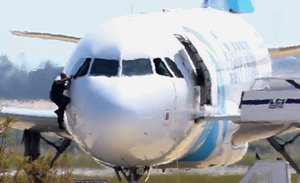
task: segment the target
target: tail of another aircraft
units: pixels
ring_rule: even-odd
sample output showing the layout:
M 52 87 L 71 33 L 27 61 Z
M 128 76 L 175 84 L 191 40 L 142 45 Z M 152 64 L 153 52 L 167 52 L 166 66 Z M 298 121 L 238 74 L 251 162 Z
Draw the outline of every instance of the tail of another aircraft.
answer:
M 250 13 L 254 12 L 254 9 L 252 0 L 204 0 L 203 5 L 203 7 L 210 7 L 226 11 L 233 13 Z

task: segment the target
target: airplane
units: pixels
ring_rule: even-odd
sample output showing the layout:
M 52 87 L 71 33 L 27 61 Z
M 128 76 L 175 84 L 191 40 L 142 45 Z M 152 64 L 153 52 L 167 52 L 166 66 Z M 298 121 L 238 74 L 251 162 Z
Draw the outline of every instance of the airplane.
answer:
M 166 10 L 159 12 L 122 16 L 103 23 L 94 31 L 81 38 L 55 34 L 20 31 L 10 31 L 17 36 L 48 39 L 78 43 L 64 70 L 69 76 L 75 75 L 67 95 L 72 99 L 66 110 L 66 131 L 58 130 L 54 111 L 38 110 L 1 106 L 0 113 L 2 117 L 9 115 L 18 119 L 11 127 L 24 130 L 25 143 L 27 155 L 34 159 L 38 158 L 40 133 L 59 136 L 64 138 L 62 146 L 63 150 L 73 141 L 98 162 L 114 169 L 119 179 L 123 176 L 130 183 L 138 182 L 144 174 L 149 174 L 151 167 L 160 169 L 175 168 L 204 168 L 229 165 L 241 160 L 247 151 L 248 143 L 262 139 L 274 140 L 272 136 L 300 130 L 300 117 L 298 113 L 300 96 L 297 92 L 300 88 L 299 78 L 284 78 L 272 76 L 270 53 L 261 36 L 254 28 L 236 14 L 252 11 L 251 0 L 240 9 L 230 1 L 224 1 L 222 11 L 211 1 L 205 1 L 204 6 L 196 9 Z M 274 49 L 272 55 L 280 55 L 280 49 Z

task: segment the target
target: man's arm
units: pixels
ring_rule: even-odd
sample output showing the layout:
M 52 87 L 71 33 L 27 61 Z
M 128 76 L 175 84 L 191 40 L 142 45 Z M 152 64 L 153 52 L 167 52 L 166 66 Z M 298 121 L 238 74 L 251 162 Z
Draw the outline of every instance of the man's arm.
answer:
M 66 84 L 64 83 L 72 78 L 65 77 L 67 78 L 56 80 L 55 82 L 58 84 Z

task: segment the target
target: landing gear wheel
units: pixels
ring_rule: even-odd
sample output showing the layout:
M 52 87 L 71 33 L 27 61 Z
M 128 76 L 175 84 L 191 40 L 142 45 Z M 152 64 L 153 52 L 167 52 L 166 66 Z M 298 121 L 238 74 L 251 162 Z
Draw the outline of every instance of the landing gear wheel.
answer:
M 143 167 L 145 168 L 139 167 L 115 167 L 114 169 L 118 178 L 119 182 L 123 181 L 122 180 L 120 175 L 120 171 L 122 173 L 123 177 L 125 177 L 128 182 L 129 183 L 138 183 L 140 179 L 145 173 L 145 172 L 149 173 L 150 167 Z

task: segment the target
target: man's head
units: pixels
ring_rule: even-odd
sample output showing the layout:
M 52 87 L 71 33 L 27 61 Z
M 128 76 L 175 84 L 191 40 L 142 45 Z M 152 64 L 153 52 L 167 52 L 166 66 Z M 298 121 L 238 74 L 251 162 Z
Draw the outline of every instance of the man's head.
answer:
M 60 75 L 61 79 L 65 79 L 67 77 L 66 73 L 62 72 Z

